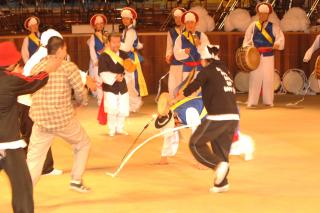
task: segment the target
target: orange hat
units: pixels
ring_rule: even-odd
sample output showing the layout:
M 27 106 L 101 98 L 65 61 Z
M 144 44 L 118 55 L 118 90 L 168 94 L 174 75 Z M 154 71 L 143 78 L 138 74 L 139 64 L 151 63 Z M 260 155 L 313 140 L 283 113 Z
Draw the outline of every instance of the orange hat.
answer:
M 181 21 L 184 25 L 185 23 L 185 22 L 189 21 L 193 21 L 197 23 L 199 21 L 199 17 L 198 14 L 192 11 L 188 11 L 184 13 L 183 14 L 181 18 Z
M 39 25 L 40 24 L 40 20 L 39 18 L 35 16 L 30 16 L 32 17 L 29 17 L 25 20 L 24 25 L 25 29 L 26 29 L 28 30 L 30 26 L 37 24 Z
M 1 67 L 5 67 L 16 64 L 21 58 L 21 54 L 17 49 L 14 43 L 10 41 L 8 41 L 0 43 L 0 65 Z
M 106 24 L 107 22 L 107 17 L 105 15 L 101 14 L 96 14 L 92 16 L 90 20 L 90 25 L 93 26 L 94 26 L 99 23 L 103 23 Z
M 256 5 L 256 12 L 259 13 L 266 13 L 271 14 L 273 10 L 272 6 L 271 4 L 266 2 L 263 2 Z
M 121 11 L 121 17 L 124 18 L 130 18 L 134 20 L 137 19 L 137 12 L 132 8 L 128 7 L 124 7 Z

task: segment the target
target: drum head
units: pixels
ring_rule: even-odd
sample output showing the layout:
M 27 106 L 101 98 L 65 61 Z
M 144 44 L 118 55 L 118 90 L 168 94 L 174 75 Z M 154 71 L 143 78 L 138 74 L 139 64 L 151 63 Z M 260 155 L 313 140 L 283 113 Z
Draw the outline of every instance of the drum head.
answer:
M 305 83 L 305 75 L 303 71 L 298 69 L 289 69 L 283 76 L 283 84 L 284 88 L 287 92 L 295 94 L 299 94 L 303 91 Z
M 236 89 L 240 92 L 248 92 L 249 90 L 249 73 L 247 72 L 243 72 L 241 71 L 237 73 L 234 80 L 235 86 Z
M 310 85 L 310 89 L 314 92 L 316 93 L 320 93 L 320 81 L 318 78 L 317 80 L 316 73 L 315 71 L 310 74 L 312 75 L 310 75 L 308 80 Z
M 279 72 L 276 70 L 275 69 L 274 78 L 274 91 L 280 90 L 279 89 L 281 85 L 281 80 Z
M 248 67 L 252 70 L 253 70 L 257 69 L 260 63 L 260 54 L 257 48 L 253 47 L 249 47 L 246 54 L 246 62 Z

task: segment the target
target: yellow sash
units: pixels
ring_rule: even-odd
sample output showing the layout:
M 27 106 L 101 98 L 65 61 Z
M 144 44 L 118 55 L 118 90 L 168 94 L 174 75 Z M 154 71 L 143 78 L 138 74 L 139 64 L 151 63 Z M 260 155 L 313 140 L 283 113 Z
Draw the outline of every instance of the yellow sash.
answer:
M 40 46 L 40 40 L 36 35 L 35 33 L 31 33 L 31 35 L 30 33 L 28 37 L 38 46 Z
M 191 44 L 195 45 L 194 40 L 194 36 L 190 33 L 186 31 L 185 31 L 181 34 L 186 37 L 186 38 Z
M 196 97 L 187 97 L 178 102 L 169 108 L 174 111 L 175 109 L 188 102 L 189 101 L 196 99 L 203 98 L 198 96 Z M 200 115 L 200 119 L 204 118 L 207 114 L 207 112 L 204 106 L 203 109 Z
M 270 44 L 273 44 L 274 42 L 272 38 L 262 25 L 258 20 L 256 23 L 257 28 L 261 31 L 262 34 Z
M 123 59 L 115 53 L 109 49 L 106 49 L 104 52 L 109 55 L 112 59 L 116 61 L 122 66 L 123 66 Z
M 148 91 L 144 76 L 142 70 L 138 55 L 136 51 L 133 51 L 134 57 L 134 62 L 136 66 L 137 70 L 137 72 L 139 88 L 140 91 L 139 92 L 140 96 L 143 97 L 148 95 Z

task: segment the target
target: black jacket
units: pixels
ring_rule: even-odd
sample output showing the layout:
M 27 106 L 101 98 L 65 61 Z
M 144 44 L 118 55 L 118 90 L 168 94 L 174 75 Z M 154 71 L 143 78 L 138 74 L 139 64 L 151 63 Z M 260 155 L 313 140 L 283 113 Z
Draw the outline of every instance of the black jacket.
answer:
M 205 107 L 209 115 L 239 114 L 236 103 L 235 95 L 235 91 L 231 77 L 228 72 L 226 67 L 221 61 L 213 60 L 209 65 L 199 72 L 196 78 L 184 91 L 184 96 L 189 96 L 196 91 L 201 87 L 202 91 L 202 96 Z
M 125 71 L 123 66 L 118 63 L 114 63 L 111 57 L 106 53 L 102 53 L 99 58 L 98 71 L 99 75 L 103 72 L 111 72 L 117 74 L 125 74 Z M 123 94 L 127 92 L 128 92 L 127 85 L 125 79 L 121 82 L 117 82 L 117 80 L 113 85 L 109 85 L 104 83 L 102 85 L 103 91 L 108 92 L 110 92 L 116 94 Z M 127 53 L 121 50 L 119 50 L 119 57 L 123 59 L 125 59 L 129 58 Z
M 14 142 L 21 139 L 19 124 L 18 112 L 17 101 L 17 96 L 27 94 L 31 94 L 38 90 L 46 84 L 48 80 L 48 75 L 46 72 L 42 72 L 37 75 L 30 77 L 24 77 L 23 75 L 6 71 L 0 71 L 0 143 L 9 142 Z

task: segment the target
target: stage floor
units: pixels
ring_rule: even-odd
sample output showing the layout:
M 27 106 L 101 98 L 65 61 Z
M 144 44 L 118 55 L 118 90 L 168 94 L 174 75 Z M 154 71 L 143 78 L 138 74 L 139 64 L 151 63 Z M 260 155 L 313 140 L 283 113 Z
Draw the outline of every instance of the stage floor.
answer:
M 209 170 L 199 170 L 194 167 L 194 161 L 187 145 L 190 130 L 182 130 L 183 138 L 177 156 L 171 159 L 169 165 L 164 166 L 154 165 L 159 161 L 162 142 L 162 138 L 158 138 L 142 148 L 129 162 L 119 175 L 114 178 L 105 175 L 106 172 L 113 172 L 118 165 L 123 155 L 147 121 L 151 118 L 151 114 L 157 111 L 152 97 L 147 97 L 141 113 L 134 114 L 127 120 L 126 127 L 131 136 L 117 136 L 111 139 L 107 134 L 107 128 L 98 124 L 96 120 L 97 108 L 93 99 L 88 107 L 77 109 L 77 115 L 92 140 L 92 148 L 86 172 L 84 178 L 85 183 L 92 188 L 92 193 L 82 194 L 69 190 L 69 178 L 72 161 L 72 154 L 71 147 L 60 139 L 56 139 L 53 145 L 53 152 L 56 168 L 63 169 L 65 173 L 60 176 L 43 176 L 34 191 L 35 204 L 37 213 L 81 213 L 128 212 L 161 212 L 165 213 L 188 212 L 282 212 L 320 212 L 320 182 L 320 171 L 319 167 L 320 157 L 320 135 L 319 131 L 320 115 L 320 96 L 309 96 L 297 107 L 286 107 L 286 103 L 296 101 L 299 96 L 276 96 L 276 106 L 271 109 L 265 109 L 247 110 L 244 105 L 240 105 L 241 113 L 241 131 L 253 137 L 256 143 L 255 158 L 251 161 L 244 161 L 242 157 L 231 156 L 230 191 L 222 194 L 213 194 L 208 192 L 213 180 L 213 172 Z M 0 213 L 11 213 L 11 194 L 7 178 L 2 171 L 0 177 Z M 151 125 L 142 136 L 139 142 L 156 133 L 158 133 Z M 239 95 L 238 100 L 242 101 L 246 100 L 246 95 Z

